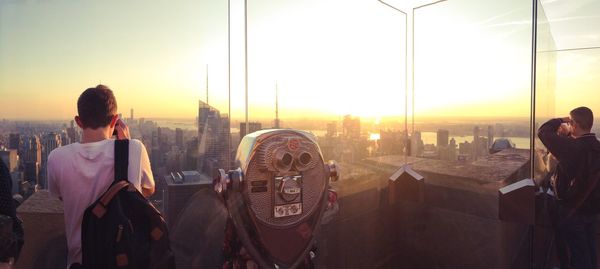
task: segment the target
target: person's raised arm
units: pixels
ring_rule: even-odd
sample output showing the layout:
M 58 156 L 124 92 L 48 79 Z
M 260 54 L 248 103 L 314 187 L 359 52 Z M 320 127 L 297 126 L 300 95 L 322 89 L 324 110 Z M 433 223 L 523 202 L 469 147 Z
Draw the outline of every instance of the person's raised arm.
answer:
M 574 140 L 565 133 L 561 134 L 562 130 L 561 129 L 561 124 L 569 122 L 569 118 L 556 118 L 548 121 L 543 124 L 538 130 L 538 136 L 541 141 L 548 150 L 555 157 L 560 161 L 569 159 L 573 157 L 573 148 Z
M 48 157 L 47 166 L 47 174 L 48 190 L 51 196 L 56 198 L 62 201 L 61 193 L 60 190 L 59 185 L 57 182 L 58 178 L 56 177 L 55 166 L 56 164 L 53 156 L 52 151 Z
M 141 144 L 141 160 L 140 164 L 141 172 L 141 182 L 142 194 L 146 197 L 151 196 L 155 191 L 155 184 L 147 151 L 143 143 L 139 143 Z

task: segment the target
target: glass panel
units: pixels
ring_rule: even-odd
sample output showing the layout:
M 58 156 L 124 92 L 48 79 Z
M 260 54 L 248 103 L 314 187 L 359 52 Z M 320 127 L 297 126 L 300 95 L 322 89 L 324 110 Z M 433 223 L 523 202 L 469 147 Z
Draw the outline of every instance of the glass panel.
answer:
M 469 8 L 469 1 L 449 1 L 415 11 L 415 129 L 420 132 L 425 148 L 416 154 L 437 158 L 441 144 L 446 148 L 449 139 L 454 138 L 457 149 L 450 159 L 455 162 L 459 158 L 469 163 L 489 154 L 489 150 L 496 141 L 498 149 L 514 144 L 515 148 L 529 149 L 529 89 L 530 51 L 531 27 L 527 22 L 530 16 L 531 7 L 525 3 L 510 2 L 495 3 L 487 7 Z M 473 144 L 477 132 L 480 145 Z M 458 149 L 459 143 L 463 143 L 463 150 Z M 460 13 L 461 17 L 446 15 Z M 438 133 L 443 135 L 440 139 Z
M 538 16 L 538 36 L 536 94 L 536 128 L 549 119 L 557 117 L 567 117 L 572 109 L 582 106 L 588 107 L 593 111 L 600 111 L 600 104 L 595 97 L 598 92 L 596 87 L 600 82 L 596 75 L 600 67 L 598 60 L 600 56 L 600 41 L 597 37 L 600 33 L 595 26 L 600 25 L 600 19 L 596 15 L 600 5 L 597 1 L 585 1 L 579 2 L 575 5 L 566 1 L 541 1 Z M 540 165 L 536 170 L 536 178 L 542 179 L 552 167 L 549 155 L 545 155 L 546 149 L 540 142 L 536 140 L 536 153 L 540 156 L 545 156 L 535 163 Z M 592 132 L 598 133 L 598 124 L 593 124 Z
M 555 41 L 551 31 L 551 25 L 544 11 L 544 6 L 538 0 L 537 29 L 536 74 L 535 111 L 535 128 L 536 134 L 535 138 L 534 173 L 534 178 L 540 185 L 547 176 L 549 171 L 552 170 L 552 159 L 543 145 L 537 136 L 537 130 L 545 121 L 556 116 L 556 82 L 557 54 Z
M 249 107 L 251 120 L 261 124 L 261 128 L 274 128 L 277 120 L 282 128 L 291 128 L 312 132 L 317 138 L 326 160 L 336 160 L 348 171 L 355 169 L 353 163 L 361 163 L 365 158 L 393 154 L 402 154 L 403 148 L 399 126 L 403 128 L 405 100 L 405 54 L 406 16 L 375 1 L 362 3 L 341 1 L 326 2 L 318 1 L 262 1 L 249 6 Z M 391 129 L 389 138 L 380 136 L 381 130 Z M 367 17 L 368 21 L 356 20 L 357 17 Z
M 397 267 L 416 268 L 521 268 L 529 265 L 528 226 L 500 221 L 499 188 L 530 176 L 530 131 L 547 118 L 565 114 L 575 105 L 597 106 L 593 98 L 598 49 L 580 49 L 595 44 L 592 30 L 572 32 L 579 36 L 560 43 L 554 27 L 573 27 L 553 22 L 582 20 L 581 24 L 593 24 L 590 2 L 573 9 L 559 1 L 547 2 L 538 17 L 535 127 L 531 126 L 531 2 L 514 0 L 498 1 L 451 0 L 420 7 L 403 2 L 399 12 L 377 1 L 317 0 L 233 0 L 230 9 L 224 1 L 136 2 L 105 1 L 100 3 L 65 1 L 38 2 L 0 1 L 0 107 L 6 120 L 0 121 L 0 157 L 11 162 L 12 178 L 21 196 L 37 195 L 35 185 L 44 186 L 44 156 L 53 146 L 81 141 L 81 131 L 69 121 L 76 113 L 76 100 L 82 90 L 101 82 L 113 88 L 133 136 L 146 144 L 158 190 L 151 200 L 165 214 L 178 263 L 203 265 L 221 257 L 201 252 L 214 245 L 216 254 L 222 250 L 228 210 L 256 204 L 225 204 L 214 195 L 212 181 L 216 169 L 238 168 L 232 161 L 244 135 L 266 128 L 301 129 L 313 133 L 326 161 L 337 160 L 342 180 L 330 184 L 337 192 L 338 210 L 331 204 L 319 230 L 299 226 L 289 234 L 298 238 L 317 231 L 317 267 L 346 268 Z M 46 252 L 28 248 L 20 259 L 19 268 L 31 268 L 45 259 Z M 61 232 L 30 234 L 33 243 L 61 250 L 48 242 L 62 237 Z M 44 220 L 61 227 L 60 202 L 42 197 L 55 219 L 43 215 Z M 287 174 L 278 179 L 280 196 L 297 194 L 298 188 L 286 188 L 282 181 L 302 179 L 303 174 Z M 284 219 L 292 209 L 285 204 L 267 210 L 268 217 Z M 26 226 L 42 222 L 39 212 L 24 207 Z M 251 180 L 242 176 L 240 186 L 264 190 L 261 179 Z M 535 179 L 543 178 L 546 168 L 536 160 Z M 254 238 L 258 241 L 291 238 L 287 236 Z M 545 156 L 544 149 L 536 141 L 536 156 Z M 14 142 L 17 146 L 14 152 L 1 148 Z M 15 151 L 24 165 L 16 165 Z M 572 45 L 584 35 L 585 43 Z M 549 12 L 553 5 L 560 13 Z
M 82 141 L 82 132 L 72 120 L 77 113 L 77 98 L 86 88 L 104 84 L 112 88 L 118 104 L 118 112 L 130 128 L 131 137 L 143 142 L 149 156 L 156 186 L 156 192 L 150 199 L 164 215 L 171 227 L 186 203 L 202 182 L 205 189 L 212 182 L 212 168 L 232 168 L 227 163 L 233 151 L 229 145 L 229 115 L 227 48 L 227 2 L 185 1 L 170 2 L 158 1 L 112 1 L 0 1 L 0 108 L 0 157 L 9 163 L 14 188 L 13 193 L 25 206 L 18 209 L 26 224 L 28 241 L 19 261 L 20 268 L 36 268 L 43 264 L 50 264 L 58 268 L 66 268 L 66 258 L 61 203 L 48 197 L 46 191 L 46 167 L 48 153 L 57 147 Z M 180 175 L 182 180 L 195 185 L 186 189 L 186 193 L 168 191 Z M 202 177 L 180 172 L 189 170 L 211 171 Z M 48 257 L 53 250 L 59 251 L 55 259 Z M 243 114 L 237 109 L 236 116 L 238 122 Z

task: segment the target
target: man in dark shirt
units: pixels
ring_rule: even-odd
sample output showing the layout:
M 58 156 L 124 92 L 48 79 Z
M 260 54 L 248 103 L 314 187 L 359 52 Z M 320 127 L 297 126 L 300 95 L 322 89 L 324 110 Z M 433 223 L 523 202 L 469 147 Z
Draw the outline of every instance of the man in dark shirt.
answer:
M 589 149 L 600 149 L 600 143 L 596 138 L 595 134 L 591 133 L 591 129 L 593 122 L 593 113 L 588 107 L 580 107 L 570 111 L 570 117 L 552 119 L 542 125 L 538 131 L 538 136 L 547 149 L 558 161 L 558 165 L 551 179 L 551 184 L 556 196 L 558 207 L 555 231 L 557 250 L 562 268 L 596 268 L 596 254 L 594 225 L 595 215 L 582 210 L 581 202 L 586 199 L 585 184 L 574 184 L 583 188 L 572 188 L 575 179 L 585 182 L 586 166 Z

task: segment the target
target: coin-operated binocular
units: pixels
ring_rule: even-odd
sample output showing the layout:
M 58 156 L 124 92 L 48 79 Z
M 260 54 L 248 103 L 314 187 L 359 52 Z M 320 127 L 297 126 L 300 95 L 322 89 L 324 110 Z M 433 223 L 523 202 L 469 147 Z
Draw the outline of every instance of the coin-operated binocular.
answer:
M 305 264 L 307 259 L 314 256 L 315 238 L 325 211 L 335 200 L 336 194 L 329 189 L 329 182 L 339 179 L 338 166 L 333 162 L 326 164 L 313 134 L 304 131 L 275 129 L 251 133 L 243 138 L 237 150 L 236 163 L 239 168 L 227 172 L 220 168 L 214 179 L 214 190 L 222 196 L 230 217 L 228 227 L 234 235 L 227 235 L 231 242 L 239 242 L 240 246 L 234 249 L 226 258 L 238 260 L 230 262 L 246 266 L 245 261 L 250 260 L 261 268 L 296 268 Z

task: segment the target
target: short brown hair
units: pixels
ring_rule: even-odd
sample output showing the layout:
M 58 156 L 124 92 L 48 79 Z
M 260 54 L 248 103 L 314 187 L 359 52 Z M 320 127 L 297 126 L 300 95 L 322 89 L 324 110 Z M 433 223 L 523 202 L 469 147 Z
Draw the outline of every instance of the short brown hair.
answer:
M 570 112 L 570 115 L 573 121 L 578 124 L 581 129 L 590 131 L 593 125 L 593 114 L 592 110 L 586 107 L 579 107 L 574 109 Z
M 80 96 L 77 102 L 77 106 L 79 117 L 84 128 L 88 128 L 95 129 L 109 125 L 113 117 L 117 111 L 117 103 L 113 93 L 109 87 L 100 84 L 93 88 L 86 89 Z

